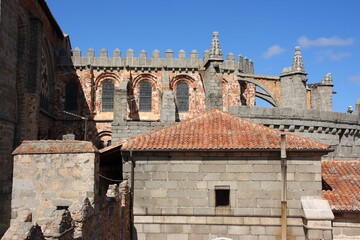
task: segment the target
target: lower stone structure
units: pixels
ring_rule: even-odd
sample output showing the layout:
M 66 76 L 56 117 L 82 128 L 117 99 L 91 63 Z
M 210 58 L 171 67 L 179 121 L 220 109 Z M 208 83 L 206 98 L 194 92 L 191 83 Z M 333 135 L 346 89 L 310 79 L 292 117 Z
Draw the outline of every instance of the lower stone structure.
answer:
M 339 213 L 335 213 L 335 219 L 333 222 L 333 234 L 334 240 L 360 239 L 360 217 L 358 212 L 352 212 L 347 212 Z
M 188 154 L 175 153 L 174 160 L 164 160 L 165 157 L 142 156 L 132 155 L 136 163 L 134 177 L 135 181 L 134 204 L 134 225 L 138 239 L 214 239 L 218 237 L 227 237 L 234 240 L 241 239 L 279 239 L 281 232 L 281 201 L 280 162 L 275 156 L 263 156 L 255 157 L 253 153 L 246 155 L 220 157 L 218 153 L 199 156 L 199 154 Z M 315 161 L 310 158 L 304 159 L 288 160 L 288 239 L 303 239 L 307 234 L 312 239 L 332 239 L 332 230 L 311 229 L 307 231 L 304 227 L 305 218 L 300 200 L 300 196 L 316 196 L 321 197 L 321 184 L 320 161 Z M 230 193 L 230 207 L 216 207 L 216 187 L 229 187 Z M 323 219 L 317 219 L 323 223 Z M 325 236 L 319 238 L 313 236 Z
M 102 186 L 99 177 L 102 171 L 99 166 L 99 151 L 89 142 L 69 140 L 65 141 L 31 141 L 25 142 L 14 151 L 14 169 L 12 205 L 12 218 L 10 227 L 2 239 L 130 239 L 130 191 L 126 181 L 117 184 Z M 99 188 L 108 188 L 106 194 L 99 195 Z M 31 238 L 34 233 L 37 238 Z M 36 223 L 39 227 L 33 227 Z
M 280 151 L 280 132 L 218 110 L 213 110 L 193 119 L 134 137 L 123 143 L 120 149 L 124 160 L 124 175 L 132 183 L 134 194 L 134 235 L 139 239 L 183 239 L 187 240 L 208 239 L 279 239 L 284 226 L 281 220 L 284 212 L 287 216 L 287 239 L 332 239 L 332 229 L 327 227 L 331 221 L 332 212 L 327 201 L 318 201 L 322 194 L 321 156 L 331 151 L 328 146 L 291 134 L 286 134 L 287 164 L 287 187 L 283 189 L 282 167 Z M 287 208 L 282 212 L 282 201 L 287 202 Z M 324 212 L 323 208 L 327 209 L 326 214 L 313 214 L 317 211 Z M 283 201 L 283 195 L 286 190 L 286 197 Z

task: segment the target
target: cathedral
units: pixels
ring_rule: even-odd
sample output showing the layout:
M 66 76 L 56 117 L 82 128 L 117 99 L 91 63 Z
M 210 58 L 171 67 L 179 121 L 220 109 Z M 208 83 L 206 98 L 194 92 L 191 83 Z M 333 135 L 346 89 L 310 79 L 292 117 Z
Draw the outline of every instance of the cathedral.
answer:
M 109 51 L 103 48 L 96 55 L 93 49 L 82 50 L 71 46 L 70 37 L 63 33 L 44 0 L 0 0 L 0 81 L 1 85 L 0 138 L 0 237 L 5 233 L 14 217 L 14 201 L 19 190 L 15 187 L 15 157 L 24 154 L 45 154 L 29 141 L 54 144 L 52 148 L 41 148 L 61 154 L 69 150 L 56 147 L 57 142 L 79 140 L 93 145 L 80 145 L 100 159 L 100 167 L 90 170 L 128 182 L 132 195 L 132 238 L 137 234 L 138 239 L 166 239 L 167 233 L 177 239 L 200 239 L 210 232 L 211 239 L 240 239 L 239 235 L 253 235 L 257 240 L 266 235 L 270 239 L 278 239 L 280 208 L 280 192 L 274 189 L 280 182 L 280 166 L 274 165 L 273 160 L 280 159 L 280 135 L 285 132 L 288 143 L 289 168 L 289 223 L 294 239 L 360 239 L 360 219 L 357 215 L 360 210 L 359 182 L 360 138 L 360 100 L 356 104 L 354 114 L 332 112 L 333 79 L 330 73 L 310 85 L 300 47 L 295 47 L 293 56 L 289 56 L 289 66 L 284 66 L 280 75 L 270 76 L 255 72 L 254 62 L 241 54 L 223 53 L 218 32 L 213 32 L 203 47 L 209 49 L 201 53 L 196 50 L 186 53 L 183 49 L 176 53 L 172 50 L 135 53 L 132 49 Z M 265 101 L 272 107 L 257 107 L 257 99 Z M 249 186 L 260 189 L 259 195 L 249 193 Z M 313 210 L 326 212 L 318 218 L 313 218 Z M 325 203 L 328 209 L 311 209 L 316 205 Z M 102 184 L 107 190 L 109 183 L 101 182 L 97 189 L 100 194 Z M 275 145 L 268 139 L 278 139 Z M 199 195 L 191 194 L 196 188 Z M 241 146 L 242 141 L 252 142 Z M 233 174 L 236 168 L 241 174 Z M 175 134 L 179 139 L 168 137 Z M 179 223 L 186 227 L 176 228 Z M 225 128 L 229 123 L 233 128 Z

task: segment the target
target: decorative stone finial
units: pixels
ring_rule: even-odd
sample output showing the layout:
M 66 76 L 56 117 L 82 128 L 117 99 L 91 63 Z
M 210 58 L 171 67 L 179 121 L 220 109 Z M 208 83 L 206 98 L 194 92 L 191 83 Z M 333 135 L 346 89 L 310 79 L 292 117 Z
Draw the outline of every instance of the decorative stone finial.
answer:
M 300 46 L 296 46 L 295 49 L 295 53 L 293 61 L 292 70 L 294 72 L 305 72 L 304 64 L 303 61 L 300 49 Z
M 213 32 L 213 36 L 211 45 L 210 50 L 210 59 L 221 59 L 222 61 L 223 57 L 222 50 L 221 51 L 220 43 L 218 37 L 218 32 Z
M 331 85 L 333 85 L 333 81 L 331 73 L 327 73 L 322 80 L 322 84 Z

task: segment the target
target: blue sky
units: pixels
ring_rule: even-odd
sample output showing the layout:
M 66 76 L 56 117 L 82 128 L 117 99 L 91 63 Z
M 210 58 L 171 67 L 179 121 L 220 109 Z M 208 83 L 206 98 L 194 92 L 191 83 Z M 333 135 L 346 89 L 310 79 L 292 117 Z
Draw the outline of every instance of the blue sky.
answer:
M 101 48 L 106 48 L 110 55 L 115 48 L 120 48 L 123 57 L 127 49 L 133 48 L 137 57 L 141 49 L 147 50 L 149 57 L 154 49 L 160 50 L 163 56 L 166 49 L 172 49 L 176 53 L 181 49 L 185 50 L 188 56 L 192 49 L 198 50 L 201 55 L 210 45 L 213 31 L 218 31 L 222 49 L 225 56 L 230 52 L 248 57 L 254 61 L 255 73 L 269 75 L 279 75 L 283 68 L 291 65 L 295 46 L 300 44 L 306 70 L 308 74 L 308 83 L 320 82 L 325 74 L 332 73 L 334 84 L 334 90 L 338 93 L 333 96 L 333 110 L 339 112 L 345 112 L 350 104 L 354 106 L 360 95 L 360 0 L 304 0 L 300 1 L 282 0 L 225 0 L 221 1 L 207 0 L 106 0 L 99 1 L 91 0 L 47 0 L 48 5 L 63 31 L 70 35 L 72 47 L 79 47 L 84 55 L 88 48 L 93 48 L 98 56 Z

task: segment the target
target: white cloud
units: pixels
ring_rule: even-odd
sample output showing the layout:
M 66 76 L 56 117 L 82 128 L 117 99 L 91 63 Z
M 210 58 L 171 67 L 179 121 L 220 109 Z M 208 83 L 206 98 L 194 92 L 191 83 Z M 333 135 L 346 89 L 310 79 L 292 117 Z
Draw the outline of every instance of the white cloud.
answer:
M 266 59 L 268 59 L 281 54 L 282 53 L 286 51 L 286 50 L 278 45 L 274 45 L 270 47 L 263 53 L 262 57 Z
M 325 60 L 338 61 L 342 60 L 343 59 L 351 56 L 351 53 L 349 52 L 339 51 L 341 52 L 335 52 L 331 50 L 327 50 L 329 51 L 318 52 L 317 55 L 317 62 L 321 62 Z
M 309 39 L 305 36 L 301 36 L 298 40 L 298 44 L 303 47 L 319 47 L 338 46 L 346 46 L 353 45 L 354 41 L 354 39 L 352 38 L 347 38 L 345 39 L 337 37 L 336 36 L 327 38 L 328 37 L 321 37 L 313 40 Z
M 329 52 L 326 52 L 326 56 L 329 57 L 327 58 L 333 61 L 338 61 L 351 56 L 351 53 L 347 52 L 340 52 L 336 53 L 331 51 L 327 51 Z
M 360 74 L 357 75 L 349 77 L 350 80 L 352 81 L 359 82 L 360 84 Z

